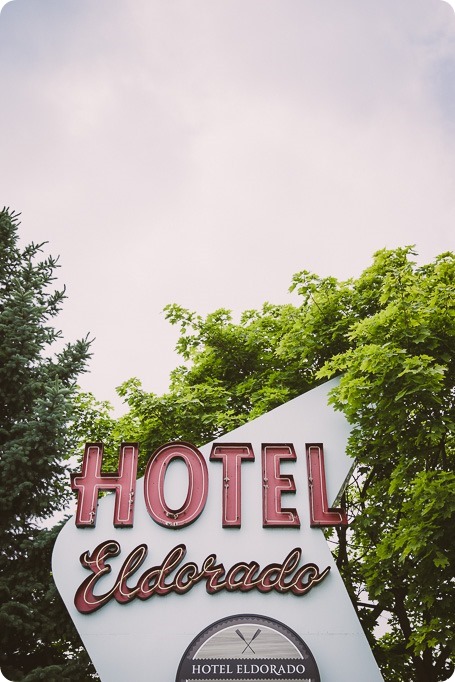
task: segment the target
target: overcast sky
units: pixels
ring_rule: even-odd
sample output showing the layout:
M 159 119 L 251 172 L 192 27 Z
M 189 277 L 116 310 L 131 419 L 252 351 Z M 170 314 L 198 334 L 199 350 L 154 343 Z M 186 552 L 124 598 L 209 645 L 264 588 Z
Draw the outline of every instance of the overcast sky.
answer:
M 141 378 L 147 391 L 164 392 L 169 372 L 179 361 L 173 350 L 178 333 L 165 320 L 161 309 L 172 301 L 203 313 L 222 307 L 237 311 L 259 306 L 266 300 L 278 303 L 296 300 L 287 293 L 293 273 L 303 269 L 344 278 L 357 275 L 368 266 L 375 250 L 416 243 L 422 262 L 455 247 L 455 13 L 441 0 L 63 0 L 15 0 L 5 5 L 0 16 L 0 203 L 22 213 L 22 241 L 48 241 L 50 253 L 60 254 L 61 278 L 69 292 L 59 323 L 68 342 L 89 333 L 95 338 L 91 371 L 80 383 L 99 398 L 114 400 L 114 387 L 133 375 Z

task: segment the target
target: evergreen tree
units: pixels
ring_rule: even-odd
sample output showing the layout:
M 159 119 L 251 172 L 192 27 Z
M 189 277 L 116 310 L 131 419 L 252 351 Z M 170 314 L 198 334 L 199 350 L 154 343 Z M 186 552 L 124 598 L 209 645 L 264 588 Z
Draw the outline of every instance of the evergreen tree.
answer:
M 65 458 L 74 446 L 71 434 L 66 428 L 69 421 L 76 378 L 85 368 L 89 355 L 89 342 L 86 338 L 65 346 L 53 355 L 53 345 L 62 335 L 51 325 L 65 298 L 64 290 L 53 290 L 57 260 L 51 257 L 41 257 L 43 244 L 32 244 L 20 249 L 17 215 L 4 208 L 0 213 L 0 542 L 0 623 L 1 653 L 0 665 L 3 675 L 12 680 L 80 681 L 89 678 L 88 659 L 77 640 L 53 584 L 51 574 L 51 553 L 56 530 L 48 530 L 42 525 L 64 507 L 69 495 Z

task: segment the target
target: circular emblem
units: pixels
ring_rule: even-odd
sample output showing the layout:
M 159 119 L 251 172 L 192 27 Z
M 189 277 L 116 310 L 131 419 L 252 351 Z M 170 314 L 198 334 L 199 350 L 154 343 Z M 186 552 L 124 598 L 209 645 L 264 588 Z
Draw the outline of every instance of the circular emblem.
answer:
M 222 619 L 212 624 L 202 631 L 192 642 L 183 656 L 176 675 L 176 682 L 223 682 L 227 680 L 234 682 L 275 682 L 279 681 L 284 682 L 321 682 L 316 662 L 310 650 L 303 640 L 292 630 L 277 620 L 259 615 L 243 614 Z

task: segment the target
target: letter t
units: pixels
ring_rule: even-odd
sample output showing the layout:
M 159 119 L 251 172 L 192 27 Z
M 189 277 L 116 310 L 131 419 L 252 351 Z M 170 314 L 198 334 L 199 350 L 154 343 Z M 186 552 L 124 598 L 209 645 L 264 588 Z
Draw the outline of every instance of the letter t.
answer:
M 244 444 L 213 444 L 210 456 L 210 460 L 222 460 L 223 464 L 223 484 L 222 527 L 241 527 L 241 464 L 243 460 L 254 460 L 254 453 L 251 444 L 246 443 Z

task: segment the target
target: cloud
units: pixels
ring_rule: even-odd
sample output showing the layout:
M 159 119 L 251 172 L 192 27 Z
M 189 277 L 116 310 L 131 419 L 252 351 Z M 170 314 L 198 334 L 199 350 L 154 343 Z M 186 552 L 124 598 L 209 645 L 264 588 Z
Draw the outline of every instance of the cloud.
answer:
M 52 252 L 62 254 L 62 278 L 70 287 L 62 323 L 69 339 L 90 330 L 97 338 L 91 383 L 104 391 L 136 373 L 149 385 L 164 387 L 168 370 L 177 362 L 171 351 L 176 331 L 168 329 L 160 310 L 172 300 L 203 312 L 222 306 L 239 310 L 260 305 L 265 300 L 285 301 L 292 273 L 303 268 L 346 278 L 363 270 L 377 248 L 416 243 L 425 261 L 453 245 L 454 197 L 455 24 L 452 10 L 439 0 L 313 2 L 298 0 L 176 0 L 128 0 L 122 4 L 88 0 L 22 0 L 8 5 L 0 18 L 0 86 L 8 95 L 0 113 L 4 202 L 22 212 L 24 241 L 49 239 Z

